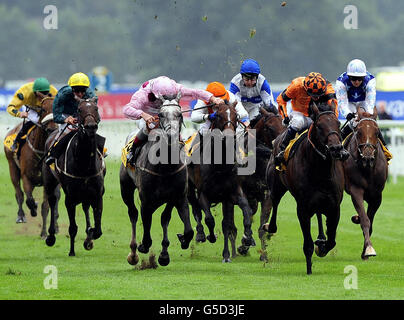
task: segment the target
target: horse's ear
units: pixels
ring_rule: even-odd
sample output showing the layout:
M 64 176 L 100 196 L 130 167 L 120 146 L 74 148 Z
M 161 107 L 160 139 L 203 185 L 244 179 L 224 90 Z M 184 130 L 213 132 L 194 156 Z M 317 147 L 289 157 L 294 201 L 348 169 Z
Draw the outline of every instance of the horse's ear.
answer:
M 230 105 L 234 108 L 235 108 L 238 102 L 239 101 L 235 101 Z
M 80 98 L 75 95 L 74 94 L 74 98 L 77 102 L 81 103 L 81 101 L 84 100 Z
M 314 116 L 314 119 L 317 118 L 318 114 L 320 113 L 317 105 L 313 100 L 313 102 L 311 106 L 311 112 L 312 114 L 310 115 Z
M 333 112 L 336 112 L 334 111 L 338 108 L 337 107 L 335 100 L 333 100 L 335 99 L 331 100 L 330 106 Z
M 89 99 L 89 101 L 93 103 L 97 103 L 98 101 L 98 97 L 95 96 Z
M 43 92 L 36 91 L 36 96 L 41 100 L 42 100 L 48 96 L 42 93 Z
M 155 94 L 156 98 L 163 102 L 163 104 L 165 100 L 163 96 L 164 95 L 159 94 Z
M 356 112 L 358 116 L 358 119 L 362 119 L 363 117 L 364 110 L 358 105 L 356 108 Z
M 375 120 L 377 119 L 378 112 L 376 106 L 374 106 L 372 118 Z
M 174 99 L 179 103 L 180 100 L 182 95 L 181 91 L 180 90 L 177 94 L 176 98 Z
M 263 116 L 268 116 L 269 114 L 269 113 L 265 108 L 261 107 L 260 106 L 259 111 Z

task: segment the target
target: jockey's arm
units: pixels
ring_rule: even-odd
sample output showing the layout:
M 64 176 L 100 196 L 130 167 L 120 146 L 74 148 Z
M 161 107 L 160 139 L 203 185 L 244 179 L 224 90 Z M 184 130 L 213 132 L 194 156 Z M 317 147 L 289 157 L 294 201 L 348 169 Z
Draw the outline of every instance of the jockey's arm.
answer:
M 204 108 L 202 107 L 206 106 L 205 102 L 201 100 L 198 100 L 194 107 L 194 109 L 191 114 L 191 121 L 197 123 L 202 123 L 207 120 L 205 116 L 209 114 L 208 109 L 209 108 Z M 203 109 L 198 109 L 198 108 L 202 108 Z M 194 110 L 197 109 L 199 110 Z
M 373 78 L 368 83 L 366 87 L 366 94 L 365 103 L 366 111 L 371 114 L 373 114 L 374 108 L 376 104 L 376 80 L 377 79 Z
M 16 91 L 12 99 L 7 108 L 7 112 L 11 115 L 15 117 L 25 118 L 24 117 L 28 116 L 23 113 L 19 111 L 22 106 L 28 104 L 29 102 L 29 96 L 31 92 L 29 92 L 29 87 L 26 86 L 28 85 L 24 85 Z
M 346 118 L 348 114 L 356 111 L 354 111 L 349 108 L 349 104 L 347 92 L 346 87 L 341 81 L 337 80 L 336 83 L 335 88 L 335 92 L 338 104 L 339 111 L 340 111 L 344 118 Z
M 288 117 L 287 110 L 287 102 L 291 100 L 291 99 L 286 93 L 287 89 L 285 89 L 282 93 L 281 92 L 277 98 L 278 110 L 282 117 L 284 118 Z

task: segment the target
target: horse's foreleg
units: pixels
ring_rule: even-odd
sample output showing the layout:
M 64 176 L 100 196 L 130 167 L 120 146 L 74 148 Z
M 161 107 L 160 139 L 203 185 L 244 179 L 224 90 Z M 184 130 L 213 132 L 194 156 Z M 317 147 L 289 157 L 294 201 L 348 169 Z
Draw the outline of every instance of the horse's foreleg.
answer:
M 42 225 L 41 233 L 40 235 L 42 239 L 45 239 L 47 235 L 46 228 L 47 218 L 49 211 L 49 204 L 47 196 L 44 190 L 43 195 L 43 201 L 41 207 Z
M 25 223 L 26 221 L 25 212 L 24 214 L 23 208 L 24 194 L 21 188 L 20 181 L 21 177 L 21 173 L 19 168 L 18 167 L 15 163 L 13 158 L 9 158 L 8 161 L 9 165 L 9 169 L 11 180 L 15 190 L 15 196 L 18 206 L 18 211 L 17 216 L 16 223 Z
M 380 196 L 372 197 L 372 199 L 369 199 L 368 204 L 367 215 L 370 221 L 369 236 L 369 238 L 372 234 L 373 228 L 373 223 L 374 217 L 381 204 L 382 200 L 382 195 L 380 192 Z M 374 247 L 369 247 L 365 249 L 365 257 L 376 256 L 376 251 L 372 248 Z
M 303 235 L 304 240 L 303 245 L 303 251 L 305 255 L 306 261 L 306 270 L 307 274 L 312 274 L 312 257 L 314 249 L 314 244 L 311 235 L 310 228 L 311 222 L 309 214 L 298 204 L 297 209 L 297 214 Z
M 197 198 L 196 197 L 195 191 L 189 184 L 188 198 L 190 205 L 191 203 L 192 213 L 197 224 L 196 229 L 197 233 L 195 238 L 196 242 L 204 242 L 206 241 L 206 237 L 202 223 L 202 211 L 199 203 Z
M 150 233 L 152 221 L 152 215 L 157 208 L 159 206 L 154 203 L 150 203 L 146 204 L 145 201 L 142 201 L 141 208 L 141 214 L 143 226 L 143 236 L 142 241 L 138 248 L 138 250 L 142 253 L 148 253 L 149 250 L 152 244 L 151 234 Z
M 264 225 L 264 230 L 268 232 L 270 236 L 274 235 L 277 231 L 277 216 L 278 206 L 282 198 L 287 191 L 286 187 L 283 185 L 278 176 L 275 172 L 274 174 L 276 175 L 274 184 L 272 186 L 270 193 L 270 195 L 273 205 L 272 215 L 270 220 L 269 225 Z
M 74 246 L 75 238 L 77 233 L 78 227 L 76 223 L 75 214 L 75 206 L 71 201 L 68 196 L 69 195 L 66 195 L 65 204 L 68 213 L 69 221 L 69 229 L 70 243 L 70 247 L 69 256 L 75 256 L 75 250 Z
M 168 252 L 168 247 L 170 244 L 170 242 L 168 238 L 168 226 L 171 219 L 171 215 L 173 207 L 173 205 L 171 204 L 167 204 L 161 215 L 161 224 L 163 231 L 162 250 L 159 256 L 158 261 L 161 266 L 166 266 L 169 264 L 170 260 Z
M 244 233 L 242 239 L 242 246 L 246 247 L 255 246 L 255 242 L 252 236 L 252 231 L 251 227 L 252 223 L 252 211 L 250 207 L 247 199 L 245 196 L 244 192 L 242 190 L 240 184 L 237 188 L 236 200 L 236 204 L 240 207 L 243 213 L 243 217 Z M 239 249 L 239 253 L 241 253 L 240 251 Z
M 189 209 L 187 198 L 185 196 L 180 199 L 176 205 L 177 210 L 182 221 L 184 225 L 184 233 L 182 234 L 177 234 L 177 236 L 181 244 L 181 248 L 183 249 L 187 249 L 194 235 L 194 231 L 193 230 L 190 222 Z
M 202 193 L 201 193 L 199 197 L 199 203 L 201 207 L 205 214 L 205 222 L 209 230 L 209 234 L 207 237 L 208 241 L 212 243 L 216 242 L 217 237 L 214 232 L 215 225 L 215 221 L 213 216 L 210 210 L 210 203 L 206 196 Z
M 266 241 L 266 232 L 264 229 L 264 225 L 266 225 L 269 219 L 270 214 L 272 206 L 272 202 L 271 198 L 268 193 L 266 193 L 262 202 L 261 203 L 260 224 L 258 231 L 259 237 L 261 241 L 261 249 L 260 260 L 263 261 L 268 261 L 268 258 L 266 250 L 267 246 Z
M 134 199 L 135 185 L 132 180 L 126 172 L 126 170 L 123 165 L 121 165 L 120 174 L 120 186 L 121 196 L 124 202 L 128 209 L 128 215 L 131 223 L 131 227 L 132 231 L 130 244 L 131 252 L 128 254 L 127 259 L 128 263 L 132 265 L 136 265 L 138 263 L 139 259 L 138 255 L 136 251 L 137 250 L 136 233 L 136 226 L 138 218 L 138 211 L 135 205 Z
M 316 240 L 315 243 L 318 246 L 322 246 L 326 241 L 326 237 L 324 233 L 323 223 L 322 218 L 322 214 L 320 213 L 316 213 L 316 215 L 318 226 L 318 235 Z
M 48 202 L 51 211 L 49 227 L 48 231 L 48 235 L 46 239 L 46 244 L 49 246 L 53 246 L 56 240 L 55 236 L 56 230 L 56 223 L 58 213 L 57 212 L 58 203 L 60 196 L 60 188 L 56 180 L 49 171 L 49 169 L 43 170 L 44 188 L 44 196 Z
M 364 204 L 363 190 L 358 188 L 353 188 L 352 186 L 351 191 L 351 198 L 356 211 L 358 212 L 360 226 L 361 226 L 364 238 L 364 243 L 363 250 L 361 255 L 362 259 L 366 260 L 370 256 L 375 256 L 376 254 L 375 250 L 373 249 L 372 244 L 370 240 L 370 234 L 371 222 L 368 216 L 365 211 Z M 355 217 L 352 217 L 352 220 L 355 221 Z
M 226 263 L 231 262 L 229 249 L 228 244 L 229 237 L 231 225 L 231 213 L 234 212 L 231 208 L 234 205 L 228 201 L 223 201 L 222 204 L 223 217 L 222 222 L 222 229 L 224 240 L 224 246 L 222 254 L 223 258 L 222 262 Z
M 22 178 L 24 192 L 26 196 L 26 204 L 30 211 L 32 217 L 36 217 L 37 215 L 37 208 L 38 206 L 34 199 L 32 194 L 34 187 L 29 179 L 25 174 Z

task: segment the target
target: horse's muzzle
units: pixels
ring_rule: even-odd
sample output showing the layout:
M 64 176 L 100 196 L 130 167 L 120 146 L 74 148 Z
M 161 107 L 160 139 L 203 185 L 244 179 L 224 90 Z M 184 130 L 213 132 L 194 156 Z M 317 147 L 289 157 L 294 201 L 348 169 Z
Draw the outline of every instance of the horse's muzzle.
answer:
M 349 153 L 342 145 L 343 144 L 339 144 L 337 145 L 333 145 L 328 148 L 331 155 L 334 159 L 340 160 L 344 161 L 348 159 L 350 154 Z

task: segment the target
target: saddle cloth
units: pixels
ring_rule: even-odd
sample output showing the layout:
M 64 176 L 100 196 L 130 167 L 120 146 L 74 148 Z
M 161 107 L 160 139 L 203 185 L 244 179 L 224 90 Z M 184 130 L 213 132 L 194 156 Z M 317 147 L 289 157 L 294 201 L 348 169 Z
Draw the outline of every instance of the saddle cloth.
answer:
M 288 161 L 288 160 L 292 158 L 301 142 L 307 134 L 308 132 L 308 128 L 301 133 L 296 133 L 296 136 L 290 141 L 288 145 L 285 149 L 284 157 L 286 163 L 283 163 L 279 166 L 275 166 L 278 171 L 282 171 L 286 170 L 286 165 L 285 165 Z
M 11 151 L 11 148 L 17 136 L 18 132 L 17 132 L 9 135 L 5 138 L 3 142 L 6 148 Z M 21 141 L 25 140 L 29 134 L 35 127 L 36 126 L 32 126 L 28 131 L 27 134 L 21 137 Z M 20 144 L 17 147 L 17 151 L 19 150 Z

